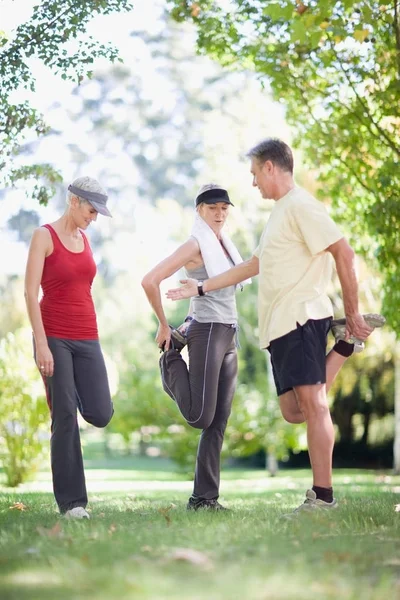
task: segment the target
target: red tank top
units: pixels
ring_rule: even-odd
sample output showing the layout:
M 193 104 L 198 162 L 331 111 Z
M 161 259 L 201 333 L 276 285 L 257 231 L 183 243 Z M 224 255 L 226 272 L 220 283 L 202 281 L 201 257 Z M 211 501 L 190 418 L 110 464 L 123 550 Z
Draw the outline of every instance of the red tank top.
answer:
M 45 260 L 41 283 L 43 294 L 40 304 L 44 328 L 46 336 L 77 340 L 89 340 L 98 339 L 98 333 L 95 310 L 91 293 L 91 286 L 96 273 L 96 266 L 88 240 L 83 232 L 84 250 L 79 253 L 72 252 L 64 246 L 54 229 L 49 225 L 44 225 L 50 232 L 53 243 L 53 251 Z

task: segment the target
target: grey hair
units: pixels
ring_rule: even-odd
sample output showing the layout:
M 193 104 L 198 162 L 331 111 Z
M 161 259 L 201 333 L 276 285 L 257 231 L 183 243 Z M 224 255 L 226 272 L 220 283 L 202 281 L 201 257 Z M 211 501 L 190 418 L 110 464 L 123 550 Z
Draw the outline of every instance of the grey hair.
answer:
M 267 138 L 256 145 L 247 153 L 247 157 L 256 159 L 260 163 L 264 163 L 269 160 L 283 170 L 293 174 L 294 162 L 292 151 L 286 143 L 277 138 Z
M 71 185 L 80 189 L 105 195 L 108 195 L 104 189 L 96 179 L 86 176 L 83 177 L 80 177 L 71 182 Z M 88 200 L 80 197 L 68 190 L 66 198 L 67 204 L 70 205 L 72 197 L 78 197 L 80 204 L 91 204 Z

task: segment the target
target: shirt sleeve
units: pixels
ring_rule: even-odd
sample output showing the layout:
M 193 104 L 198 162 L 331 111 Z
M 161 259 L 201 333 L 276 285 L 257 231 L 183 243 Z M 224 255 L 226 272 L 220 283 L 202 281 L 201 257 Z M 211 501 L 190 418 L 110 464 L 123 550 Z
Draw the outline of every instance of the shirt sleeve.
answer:
M 328 213 L 324 205 L 317 200 L 310 202 L 297 202 L 293 204 L 291 212 L 293 218 L 301 235 L 311 254 L 315 255 L 325 250 L 331 245 L 345 237 Z

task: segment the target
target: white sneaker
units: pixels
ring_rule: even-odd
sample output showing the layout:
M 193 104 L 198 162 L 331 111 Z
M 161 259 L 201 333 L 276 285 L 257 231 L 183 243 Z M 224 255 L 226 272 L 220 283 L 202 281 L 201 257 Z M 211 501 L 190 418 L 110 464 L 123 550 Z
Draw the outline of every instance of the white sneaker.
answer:
M 310 488 L 306 493 L 306 499 L 303 504 L 296 508 L 292 513 L 284 515 L 286 517 L 290 518 L 301 512 L 319 510 L 323 510 L 336 508 L 339 506 L 335 497 L 331 503 L 326 502 L 320 499 L 317 499 L 316 493 Z
M 65 516 L 65 518 L 70 519 L 90 519 L 90 516 L 87 511 L 83 507 L 79 506 L 66 511 Z

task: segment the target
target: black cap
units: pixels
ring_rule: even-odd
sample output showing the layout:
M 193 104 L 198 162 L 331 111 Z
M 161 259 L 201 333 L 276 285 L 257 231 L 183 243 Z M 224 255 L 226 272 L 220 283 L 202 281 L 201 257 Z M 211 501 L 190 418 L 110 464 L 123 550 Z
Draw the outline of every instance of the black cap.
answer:
M 230 200 L 227 190 L 216 184 L 204 184 L 200 189 L 196 197 L 195 203 L 197 207 L 201 203 L 211 204 L 215 204 L 219 202 L 224 202 L 230 205 L 234 206 Z

